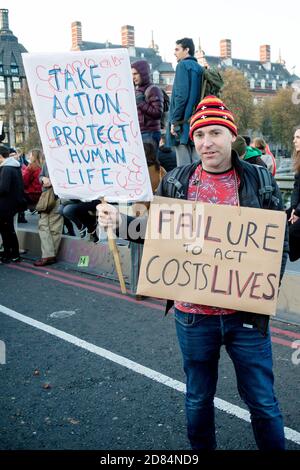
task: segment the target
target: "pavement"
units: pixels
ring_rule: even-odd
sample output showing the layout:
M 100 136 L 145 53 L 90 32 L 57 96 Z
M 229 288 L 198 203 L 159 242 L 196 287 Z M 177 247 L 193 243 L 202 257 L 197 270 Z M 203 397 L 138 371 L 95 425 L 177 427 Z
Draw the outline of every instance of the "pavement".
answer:
M 61 263 L 43 268 L 34 268 L 31 262 L 24 260 L 19 264 L 1 265 L 0 340 L 6 351 L 5 360 L 0 361 L 0 450 L 93 450 L 109 450 L 123 452 L 142 450 L 147 452 L 186 450 L 190 448 L 187 440 L 184 404 L 185 381 L 180 351 L 177 343 L 173 314 L 165 316 L 162 301 L 149 298 L 139 303 L 130 294 L 122 295 L 116 281 L 82 272 L 75 272 L 71 266 Z M 295 348 L 300 338 L 300 327 L 271 319 L 271 325 L 276 395 L 280 403 L 284 418 L 287 450 L 300 450 L 300 411 L 298 395 L 300 384 L 300 350 Z M 218 450 L 252 450 L 256 448 L 248 413 L 238 394 L 233 365 L 224 348 L 221 355 L 215 406 Z

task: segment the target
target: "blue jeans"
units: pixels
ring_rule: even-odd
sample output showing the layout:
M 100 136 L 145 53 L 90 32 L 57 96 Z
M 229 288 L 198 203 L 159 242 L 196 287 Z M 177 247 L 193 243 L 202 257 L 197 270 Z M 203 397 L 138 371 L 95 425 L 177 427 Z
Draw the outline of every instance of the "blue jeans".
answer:
M 285 444 L 282 418 L 273 389 L 272 355 L 270 333 L 265 336 L 254 327 L 250 328 L 243 326 L 245 322 L 244 315 L 240 313 L 229 315 L 211 316 L 199 314 L 187 314 L 175 309 L 175 317 L 177 334 L 183 357 L 184 367 L 187 381 L 186 406 L 188 436 L 193 449 L 216 449 L 214 413 L 214 398 L 218 376 L 218 364 L 221 346 L 224 345 L 234 365 L 235 369 L 239 394 L 248 407 L 250 412 L 253 431 L 257 445 L 260 450 L 284 450 Z

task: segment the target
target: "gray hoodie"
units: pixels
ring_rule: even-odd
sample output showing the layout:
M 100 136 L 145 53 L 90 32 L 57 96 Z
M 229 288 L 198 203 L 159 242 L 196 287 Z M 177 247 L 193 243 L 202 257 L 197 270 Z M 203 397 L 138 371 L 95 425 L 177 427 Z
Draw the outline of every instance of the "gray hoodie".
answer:
M 20 168 L 21 165 L 20 164 L 14 157 L 7 157 L 0 165 L 0 167 L 8 166 L 13 167 Z

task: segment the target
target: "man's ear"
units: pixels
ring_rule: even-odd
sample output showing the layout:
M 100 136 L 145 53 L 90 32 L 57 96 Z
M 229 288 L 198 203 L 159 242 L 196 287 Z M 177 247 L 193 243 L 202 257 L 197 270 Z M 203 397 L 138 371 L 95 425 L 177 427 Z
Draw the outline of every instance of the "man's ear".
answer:
M 232 133 L 232 143 L 236 140 L 236 136 Z

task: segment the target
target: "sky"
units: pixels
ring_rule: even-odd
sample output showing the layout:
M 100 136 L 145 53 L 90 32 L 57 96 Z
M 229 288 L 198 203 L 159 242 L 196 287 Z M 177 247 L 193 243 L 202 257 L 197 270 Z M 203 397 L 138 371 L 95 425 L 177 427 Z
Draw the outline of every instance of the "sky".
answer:
M 281 58 L 286 61 L 286 67 L 292 73 L 296 73 L 300 78 L 300 3 L 295 0 L 250 0 L 246 2 L 239 0 L 171 0 L 138 0 L 111 0 L 107 2 L 100 0 L 51 0 L 47 2 L 35 0 L 0 0 L 0 7 L 9 9 L 9 26 L 22 45 L 30 52 L 58 52 L 69 51 L 71 47 L 71 22 L 81 20 L 83 41 L 121 43 L 121 26 L 128 24 L 135 27 L 135 46 L 148 47 L 151 40 L 151 32 L 153 31 L 155 41 L 164 60 L 171 62 L 175 65 L 174 54 L 174 44 L 177 39 L 184 37 L 192 37 L 197 47 L 200 38 L 202 48 L 207 55 L 219 55 L 219 44 L 221 39 L 232 39 L 232 58 L 259 60 L 259 46 L 268 43 L 271 47 L 271 61 L 276 62 L 281 51 Z

